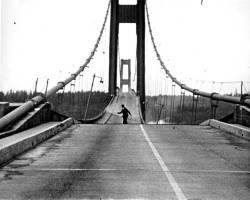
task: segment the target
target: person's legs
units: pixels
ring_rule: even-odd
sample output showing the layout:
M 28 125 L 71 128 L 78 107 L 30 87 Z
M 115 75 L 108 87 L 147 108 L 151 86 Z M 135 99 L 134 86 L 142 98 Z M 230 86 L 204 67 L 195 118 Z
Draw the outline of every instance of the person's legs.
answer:
M 123 117 L 123 124 L 129 124 L 127 122 L 127 118 L 125 117 Z

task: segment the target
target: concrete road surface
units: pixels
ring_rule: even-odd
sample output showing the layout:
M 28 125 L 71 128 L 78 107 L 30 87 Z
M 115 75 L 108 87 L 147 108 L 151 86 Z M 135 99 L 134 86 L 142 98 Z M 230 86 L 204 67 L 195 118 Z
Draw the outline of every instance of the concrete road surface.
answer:
M 32 150 L 17 158 L 6 166 L 0 169 L 0 199 L 176 199 L 203 200 L 207 199 L 244 200 L 249 200 L 250 196 L 250 142 L 207 127 L 191 126 L 143 125 L 75 125 Z

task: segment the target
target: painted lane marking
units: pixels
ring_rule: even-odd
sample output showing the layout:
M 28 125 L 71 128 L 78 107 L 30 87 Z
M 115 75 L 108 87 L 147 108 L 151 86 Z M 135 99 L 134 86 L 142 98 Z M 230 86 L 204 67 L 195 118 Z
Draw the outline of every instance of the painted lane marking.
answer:
M 245 171 L 229 170 L 171 170 L 171 172 L 182 173 L 227 173 L 242 174 L 250 174 L 250 171 Z
M 187 200 L 187 199 L 184 194 L 180 187 L 176 181 L 168 168 L 165 164 L 163 160 L 153 144 L 150 139 L 148 135 L 144 129 L 142 125 L 140 125 L 141 130 L 152 151 L 154 155 L 158 161 L 169 182 L 176 195 L 178 199 L 179 200 Z

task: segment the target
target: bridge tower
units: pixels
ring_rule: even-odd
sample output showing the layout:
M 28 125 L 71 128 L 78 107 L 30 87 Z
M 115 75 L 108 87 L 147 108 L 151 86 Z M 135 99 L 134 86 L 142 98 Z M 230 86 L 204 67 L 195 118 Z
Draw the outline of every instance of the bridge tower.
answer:
M 127 85 L 128 87 L 128 91 L 131 91 L 131 60 L 127 60 L 121 59 L 120 70 L 120 91 L 123 92 L 124 87 L 122 86 Z M 127 77 L 123 77 L 125 76 L 124 73 L 126 69 L 126 71 Z M 125 67 L 126 66 L 128 67 Z
M 140 96 L 142 113 L 144 120 L 145 118 L 145 0 L 137 0 L 137 5 L 120 5 L 118 0 L 111 0 L 111 7 L 110 30 L 110 35 L 109 58 L 109 93 L 116 96 L 117 76 L 117 57 L 118 47 L 119 27 L 119 23 L 136 23 L 137 47 L 136 51 L 137 63 L 137 95 Z

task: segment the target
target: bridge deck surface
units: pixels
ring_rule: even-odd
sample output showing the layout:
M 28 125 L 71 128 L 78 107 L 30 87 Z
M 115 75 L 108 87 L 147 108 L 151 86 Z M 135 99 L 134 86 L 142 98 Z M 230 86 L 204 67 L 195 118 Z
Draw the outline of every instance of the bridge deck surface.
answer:
M 146 125 L 142 127 L 138 125 L 75 125 L 40 145 L 35 149 L 28 152 L 19 157 L 0 170 L 0 199 L 56 199 L 80 198 L 95 199 L 182 199 L 234 199 L 249 199 L 250 193 L 250 142 L 207 127 L 191 126 L 166 126 Z
M 129 124 L 139 124 L 143 121 L 141 121 L 140 101 L 139 97 L 134 94 L 134 92 L 130 92 L 128 93 L 121 93 L 113 99 L 113 101 L 106 107 L 105 112 L 106 110 L 105 116 L 104 116 L 96 123 L 101 124 L 121 124 L 123 120 L 122 120 L 122 115 L 117 113 L 121 111 L 121 106 L 122 104 L 126 106 L 131 113 L 132 116 L 129 116 L 128 120 Z

